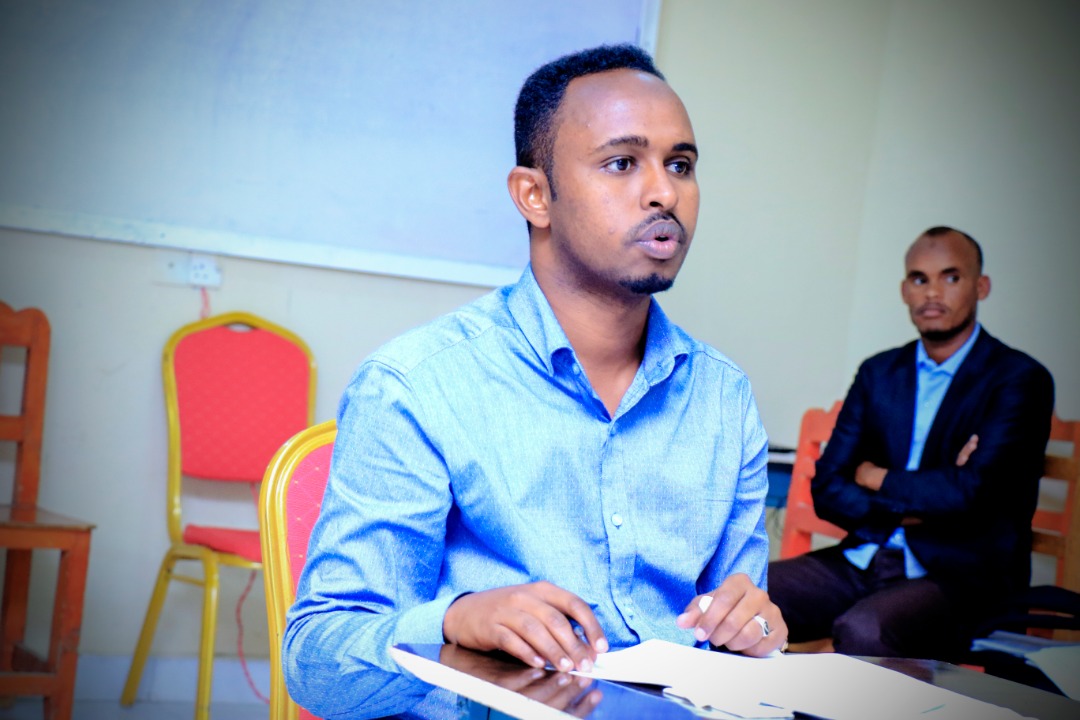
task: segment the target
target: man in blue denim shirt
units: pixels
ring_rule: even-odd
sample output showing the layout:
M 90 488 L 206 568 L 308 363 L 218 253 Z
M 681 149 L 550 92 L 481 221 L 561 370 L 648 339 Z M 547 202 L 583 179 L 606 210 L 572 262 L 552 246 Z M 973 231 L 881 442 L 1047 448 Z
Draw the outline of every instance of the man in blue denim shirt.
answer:
M 764 524 L 767 443 L 747 378 L 730 360 L 671 324 L 651 295 L 671 287 L 692 240 L 698 212 L 697 149 L 687 111 L 646 54 L 629 45 L 597 48 L 556 60 L 534 73 L 522 87 L 515 113 L 517 164 L 508 177 L 509 194 L 530 228 L 530 264 L 519 281 L 382 347 L 359 367 L 343 398 L 329 484 L 286 631 L 283 663 L 291 696 L 320 716 L 373 716 L 401 711 L 410 687 L 387 652 L 396 643 L 451 643 L 482 651 L 501 650 L 536 668 L 590 669 L 598 653 L 656 638 L 765 656 L 787 638 L 783 618 L 764 590 L 768 545 Z

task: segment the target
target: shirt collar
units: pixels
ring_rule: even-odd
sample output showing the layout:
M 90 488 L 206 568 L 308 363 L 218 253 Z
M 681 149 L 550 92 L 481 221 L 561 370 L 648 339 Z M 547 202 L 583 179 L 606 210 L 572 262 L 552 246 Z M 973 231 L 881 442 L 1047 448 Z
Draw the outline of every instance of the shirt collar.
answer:
M 550 374 L 555 374 L 555 356 L 562 353 L 573 354 L 573 350 L 550 305 L 538 284 L 529 264 L 516 284 L 510 288 L 507 302 L 509 310 L 522 333 Z M 646 345 L 642 366 L 650 383 L 654 383 L 670 374 L 677 358 L 689 354 L 691 342 L 688 336 L 669 320 L 656 300 L 651 298 L 646 334 Z
M 921 370 L 943 372 L 953 377 L 980 335 L 981 325 L 977 322 L 971 335 L 959 349 L 943 362 L 938 364 L 928 356 L 921 338 L 917 344 L 916 353 L 916 366 Z

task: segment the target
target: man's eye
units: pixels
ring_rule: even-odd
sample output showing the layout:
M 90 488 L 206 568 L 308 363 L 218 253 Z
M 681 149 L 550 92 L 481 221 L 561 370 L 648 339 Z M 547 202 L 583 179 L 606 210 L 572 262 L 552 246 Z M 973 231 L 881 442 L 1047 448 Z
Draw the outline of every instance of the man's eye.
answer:
M 630 169 L 632 165 L 631 158 L 621 157 L 610 161 L 606 166 L 608 169 L 620 172 L 624 172 Z
M 950 275 L 948 276 L 947 277 L 947 281 L 951 284 L 955 284 L 959 282 L 961 278 L 957 275 Z
M 912 279 L 912 283 L 917 286 L 925 284 L 926 281 L 925 278 L 920 277 L 916 277 Z
M 669 163 L 668 166 L 671 171 L 680 175 L 687 175 L 691 173 L 693 166 L 688 160 L 677 160 Z

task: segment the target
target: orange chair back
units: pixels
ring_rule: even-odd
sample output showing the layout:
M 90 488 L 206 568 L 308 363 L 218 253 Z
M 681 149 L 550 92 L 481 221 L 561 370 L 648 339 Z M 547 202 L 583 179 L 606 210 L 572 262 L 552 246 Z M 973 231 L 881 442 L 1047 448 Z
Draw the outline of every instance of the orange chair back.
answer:
M 168 491 L 169 532 L 172 543 L 181 541 L 181 476 L 220 481 L 259 482 L 276 450 L 294 434 L 311 424 L 314 411 L 316 373 L 313 357 L 303 340 L 288 330 L 249 313 L 235 312 L 219 315 L 183 326 L 172 335 L 164 348 L 163 367 L 169 438 Z
M 288 695 L 283 679 L 281 651 L 286 612 L 295 600 L 296 587 L 306 559 L 310 534 L 319 514 L 328 476 L 336 428 L 336 421 L 327 421 L 300 432 L 285 443 L 271 461 L 264 478 L 260 501 L 260 520 L 269 626 L 271 677 L 270 720 L 313 720 L 314 716 L 296 705 Z
M 38 308 L 25 308 L 17 312 L 5 303 L 0 302 L 0 347 L 21 348 L 26 355 L 23 366 L 22 393 L 18 415 L 0 414 L 0 441 L 16 442 L 15 470 L 11 503 L 15 508 L 31 508 L 37 505 L 39 488 L 50 336 L 50 327 L 46 315 Z
M 840 528 L 819 518 L 814 511 L 811 490 L 811 481 L 815 473 L 815 462 L 820 458 L 823 446 L 829 440 L 842 404 L 838 400 L 830 409 L 812 408 L 806 411 L 803 416 L 789 490 L 780 550 L 780 558 L 785 559 L 811 551 L 813 535 L 818 534 L 840 539 L 847 534 Z
M 1080 421 L 1063 420 L 1055 414 L 1052 418 L 1050 440 L 1071 445 L 1071 454 L 1063 455 L 1048 449 L 1044 469 L 1044 478 L 1065 483 L 1064 503 L 1060 509 L 1038 508 L 1033 519 L 1033 552 L 1048 554 L 1057 557 L 1056 584 L 1080 593 L 1080 530 L 1073 527 L 1073 519 L 1080 516 L 1080 492 L 1076 491 L 1080 479 Z

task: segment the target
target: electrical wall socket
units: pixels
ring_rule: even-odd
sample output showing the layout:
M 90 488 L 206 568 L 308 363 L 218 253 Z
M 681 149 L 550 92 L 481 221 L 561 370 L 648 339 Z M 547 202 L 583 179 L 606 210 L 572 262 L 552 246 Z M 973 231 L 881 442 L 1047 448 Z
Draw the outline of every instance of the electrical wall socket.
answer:
M 182 251 L 160 250 L 159 254 L 158 271 L 156 281 L 160 284 L 214 288 L 220 287 L 222 282 L 222 272 L 215 256 Z
M 188 276 L 188 281 L 191 286 L 214 288 L 220 287 L 222 280 L 222 273 L 215 257 L 210 255 L 200 254 L 191 254 Z

